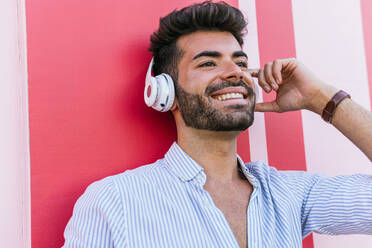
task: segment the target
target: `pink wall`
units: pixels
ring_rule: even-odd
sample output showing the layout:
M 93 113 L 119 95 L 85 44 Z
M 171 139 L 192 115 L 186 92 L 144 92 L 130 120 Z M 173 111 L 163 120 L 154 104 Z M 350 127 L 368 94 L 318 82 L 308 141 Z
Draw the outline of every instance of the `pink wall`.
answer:
M 32 246 L 39 248 L 59 247 L 63 242 L 63 230 L 72 213 L 74 203 L 88 185 L 97 179 L 151 162 L 161 157 L 175 138 L 175 127 L 169 113 L 158 113 L 146 107 L 143 100 L 144 78 L 151 54 L 147 51 L 150 33 L 157 27 L 159 18 L 175 8 L 187 5 L 193 1 L 180 0 L 171 2 L 163 0 L 150 3 L 144 0 L 130 1 L 77 1 L 73 0 L 55 1 L 34 0 L 26 2 L 27 12 L 30 126 L 31 186 Z M 238 1 L 227 1 L 236 5 Z

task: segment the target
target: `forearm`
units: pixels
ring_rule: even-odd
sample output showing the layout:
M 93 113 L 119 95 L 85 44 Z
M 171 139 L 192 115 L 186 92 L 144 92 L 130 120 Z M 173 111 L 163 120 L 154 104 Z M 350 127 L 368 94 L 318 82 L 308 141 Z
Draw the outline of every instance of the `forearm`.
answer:
M 346 99 L 337 107 L 332 124 L 339 130 L 348 138 L 372 161 L 372 112 L 368 111 L 353 101 L 354 100 Z
M 361 106 L 351 99 L 346 98 L 339 104 L 332 119 L 332 124 L 350 140 L 372 161 L 372 113 Z M 313 105 L 312 111 L 320 115 L 328 101 L 329 101 L 338 90 L 331 86 L 326 85 L 317 95 L 315 103 Z

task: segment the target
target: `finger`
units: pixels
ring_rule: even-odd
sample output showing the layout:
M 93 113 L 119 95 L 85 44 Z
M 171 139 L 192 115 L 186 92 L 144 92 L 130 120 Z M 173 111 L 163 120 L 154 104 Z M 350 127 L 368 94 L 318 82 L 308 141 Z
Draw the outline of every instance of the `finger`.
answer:
M 264 69 L 264 73 L 266 81 L 267 82 L 269 83 L 274 90 L 278 90 L 279 87 L 278 87 L 277 83 L 276 83 L 272 73 L 272 63 L 267 63 L 266 65 L 265 63 Z
M 254 111 L 257 112 L 281 112 L 280 108 L 276 102 L 274 101 L 270 102 L 257 103 L 256 102 L 255 107 Z
M 274 77 L 277 84 L 280 85 L 282 81 L 282 77 L 281 72 L 282 68 L 282 64 L 280 60 L 274 60 L 272 68 L 272 72 L 273 76 Z
M 253 77 L 257 78 L 258 76 L 259 69 L 249 69 L 248 71 L 252 77 Z
M 272 88 L 271 87 L 266 81 L 263 70 L 261 68 L 258 73 L 258 84 L 263 88 L 266 93 L 269 93 L 270 92 Z

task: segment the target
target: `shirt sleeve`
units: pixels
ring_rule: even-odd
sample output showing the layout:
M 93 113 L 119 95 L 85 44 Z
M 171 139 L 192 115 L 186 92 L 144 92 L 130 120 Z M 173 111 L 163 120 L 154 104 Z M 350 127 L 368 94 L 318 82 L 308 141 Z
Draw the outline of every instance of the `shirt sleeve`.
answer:
M 303 195 L 302 214 L 301 218 L 302 226 L 302 233 L 305 237 L 313 231 L 319 233 L 332 235 L 349 234 L 372 234 L 372 176 L 359 174 L 344 176 L 329 177 L 322 175 L 309 174 L 313 176 L 307 175 L 308 186 Z
M 65 241 L 63 248 L 89 248 L 98 247 L 103 248 L 126 247 L 125 242 L 126 242 L 125 237 L 126 227 L 124 211 L 119 193 L 116 189 L 114 183 L 110 177 L 94 183 L 89 186 L 83 195 L 79 198 L 74 207 L 73 214 L 67 225 L 64 233 Z

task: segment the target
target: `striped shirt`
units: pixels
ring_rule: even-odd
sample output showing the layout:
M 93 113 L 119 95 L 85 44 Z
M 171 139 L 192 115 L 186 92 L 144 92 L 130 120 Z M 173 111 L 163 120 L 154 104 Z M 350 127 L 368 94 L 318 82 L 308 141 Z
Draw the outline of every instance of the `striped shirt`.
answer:
M 91 184 L 77 202 L 65 231 L 65 248 L 80 247 L 162 247 L 224 247 L 229 248 L 240 247 L 224 215 L 214 204 L 210 195 L 203 187 L 206 181 L 206 175 L 202 167 L 186 154 L 175 142 L 164 157 L 154 163 L 130 170 L 118 175 L 111 176 Z M 279 171 L 263 162 L 253 162 L 245 164 L 237 155 L 239 167 L 253 187 L 247 211 L 247 233 L 248 247 L 302 247 L 302 239 L 313 231 L 330 235 L 345 234 L 372 234 L 372 176 L 359 174 L 332 177 L 300 171 Z

